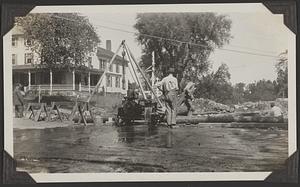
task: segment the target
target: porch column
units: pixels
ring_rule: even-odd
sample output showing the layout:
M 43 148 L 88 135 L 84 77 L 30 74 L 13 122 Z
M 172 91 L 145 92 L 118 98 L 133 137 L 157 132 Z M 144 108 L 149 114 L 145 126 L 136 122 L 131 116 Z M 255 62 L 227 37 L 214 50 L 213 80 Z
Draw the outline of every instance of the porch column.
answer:
M 72 74 L 72 78 L 73 80 L 72 79 L 73 90 L 75 90 L 75 71 L 73 69 Z
M 52 95 L 52 70 L 50 70 L 50 95 Z
M 32 89 L 31 88 L 31 73 L 29 69 L 28 74 L 28 90 Z
M 91 87 L 90 82 L 91 84 L 90 76 L 90 72 L 88 72 L 88 83 L 89 93 L 91 91 Z

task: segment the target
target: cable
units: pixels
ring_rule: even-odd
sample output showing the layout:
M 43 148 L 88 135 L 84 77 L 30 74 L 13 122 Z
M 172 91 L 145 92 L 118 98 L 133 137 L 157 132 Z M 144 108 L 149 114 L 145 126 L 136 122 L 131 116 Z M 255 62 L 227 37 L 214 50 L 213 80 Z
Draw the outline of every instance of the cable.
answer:
M 277 53 L 275 51 L 271 51 L 258 49 L 248 47 L 241 45 L 228 44 L 228 46 L 232 46 L 233 48 L 237 47 L 240 48 L 249 49 L 253 51 L 268 53 L 273 54 Z M 109 21 L 102 19 L 96 18 L 98 19 L 94 19 L 92 20 L 99 21 L 109 23 L 113 23 L 113 24 L 125 26 L 130 27 L 132 27 L 132 25 L 125 24 L 113 21 L 109 20 L 111 21 Z
M 228 44 L 228 46 L 231 46 L 240 48 L 249 49 L 253 51 L 255 51 L 267 53 L 272 54 L 276 54 L 276 52 L 274 51 L 270 51 L 266 50 L 258 49 L 253 48 L 240 45 Z
M 158 39 L 170 41 L 175 42 L 182 44 L 189 44 L 191 45 L 200 47 L 209 48 L 209 46 L 201 44 L 199 44 L 183 41 L 178 40 L 174 39 L 166 38 L 152 35 L 141 33 L 138 34 L 141 35 Z M 221 50 L 233 52 L 244 54 L 254 55 L 259 56 L 263 56 L 267 57 L 278 58 L 278 56 L 270 55 L 269 54 L 257 53 L 245 51 L 235 50 L 234 49 L 218 48 L 218 50 Z M 114 28 L 106 26 L 95 24 L 95 25 L 100 27 L 118 31 L 123 32 L 134 34 L 137 34 L 134 32 L 125 30 L 116 28 Z M 50 16 L 53 17 L 67 20 L 75 22 L 79 22 L 76 20 L 74 20 L 67 18 L 59 16 L 52 16 L 54 15 Z
M 126 24 L 121 23 L 109 20 L 110 21 L 103 19 L 95 18 L 92 20 L 104 22 L 111 23 L 118 25 L 127 26 L 128 27 L 132 27 L 132 25 Z

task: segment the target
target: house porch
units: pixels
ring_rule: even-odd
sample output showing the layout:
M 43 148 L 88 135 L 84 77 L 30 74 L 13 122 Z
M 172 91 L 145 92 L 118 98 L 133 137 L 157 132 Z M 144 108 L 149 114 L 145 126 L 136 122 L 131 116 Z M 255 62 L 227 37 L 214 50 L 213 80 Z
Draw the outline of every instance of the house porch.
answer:
M 54 91 L 71 91 L 90 92 L 94 89 L 96 84 L 103 72 L 94 69 L 88 70 L 73 70 L 69 71 L 65 70 L 59 70 L 39 69 L 34 68 L 30 69 L 23 69 L 13 70 L 13 84 L 20 83 L 24 86 L 24 91 L 31 90 L 39 90 L 43 91 L 44 90 L 49 91 L 50 95 Z

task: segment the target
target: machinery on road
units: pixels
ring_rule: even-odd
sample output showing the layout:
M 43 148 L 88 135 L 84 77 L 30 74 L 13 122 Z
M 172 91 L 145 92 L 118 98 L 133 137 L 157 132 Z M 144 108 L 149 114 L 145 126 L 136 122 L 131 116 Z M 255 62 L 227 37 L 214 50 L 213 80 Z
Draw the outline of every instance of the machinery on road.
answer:
M 132 123 L 137 120 L 145 120 L 143 121 L 149 124 L 154 125 L 155 125 L 162 121 L 164 117 L 164 114 L 159 112 L 158 106 L 157 102 L 153 101 L 150 99 L 137 99 L 136 101 L 128 99 L 127 97 L 124 97 L 124 99 L 122 102 L 122 106 L 118 108 L 118 111 L 116 119 L 116 124 L 119 125 L 128 125 Z
M 113 61 L 119 52 L 122 47 L 123 49 L 122 55 L 123 57 L 126 55 L 129 62 L 128 66 L 130 66 L 133 72 L 132 75 L 134 79 L 137 83 L 139 87 L 140 92 L 143 98 L 132 96 L 127 95 L 122 101 L 122 105 L 118 108 L 118 112 L 115 121 L 117 125 L 126 125 L 131 123 L 136 120 L 143 120 L 148 123 L 152 124 L 156 124 L 163 120 L 164 116 L 164 111 L 165 109 L 163 104 L 157 96 L 148 80 L 143 71 L 135 59 L 132 53 L 126 44 L 124 39 L 123 40 L 108 65 L 109 66 Z M 137 74 L 137 70 L 140 72 L 145 82 L 152 94 L 152 98 L 147 97 L 146 92 L 143 88 L 140 78 Z M 105 75 L 107 70 L 105 70 L 87 101 L 88 103 L 91 98 L 98 88 L 103 79 Z
M 128 88 L 127 96 L 123 99 L 121 107 L 119 107 L 116 119 L 116 125 L 127 125 L 137 120 L 144 120 L 146 123 L 154 125 L 158 123 L 163 120 L 164 116 L 164 109 L 163 105 L 160 100 L 155 93 L 146 76 L 141 68 L 134 58 L 131 52 L 124 42 L 123 45 L 123 59 L 125 54 L 128 54 L 129 64 L 133 72 L 132 74 L 138 84 L 140 92 L 143 97 L 138 97 L 138 91 L 134 88 Z M 147 92 L 143 89 L 140 78 L 136 75 L 138 73 L 134 67 L 134 64 L 139 71 L 144 79 L 144 81 L 149 88 L 151 94 L 152 91 L 152 97 L 148 93 L 147 97 Z

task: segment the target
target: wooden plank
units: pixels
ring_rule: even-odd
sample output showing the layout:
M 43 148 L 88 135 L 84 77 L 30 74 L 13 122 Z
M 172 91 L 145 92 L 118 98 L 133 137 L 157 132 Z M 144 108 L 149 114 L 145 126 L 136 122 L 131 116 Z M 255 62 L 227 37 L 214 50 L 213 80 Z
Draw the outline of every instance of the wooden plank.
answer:
M 76 111 L 78 108 L 78 103 L 76 102 L 74 106 L 70 115 L 69 120 L 72 121 L 76 113 Z
M 48 121 L 52 120 L 51 119 L 51 115 L 53 111 L 55 104 L 54 106 L 54 102 L 52 102 L 51 105 L 50 111 L 49 112 Z
M 95 119 L 90 107 L 89 103 L 86 103 L 87 110 L 89 113 L 93 123 L 95 124 Z
M 34 111 L 30 105 L 30 109 L 31 113 L 29 117 L 30 120 L 31 118 L 32 115 L 34 119 L 35 117 Z
M 78 122 L 80 125 L 81 121 L 82 120 L 83 120 L 85 127 L 87 124 L 87 122 L 85 116 L 84 117 L 83 112 L 81 107 L 79 104 L 78 108 L 81 118 L 82 119 L 78 118 L 80 119 Z
M 66 101 L 62 102 L 51 102 L 58 106 L 72 106 L 76 103 L 72 101 Z
M 40 107 L 42 104 L 45 104 L 46 106 L 46 103 L 30 103 L 28 104 L 33 107 L 34 106 Z
M 37 113 L 37 114 L 34 119 L 36 121 L 38 121 L 40 117 L 42 111 L 42 107 L 40 107 L 40 108 Z
M 49 117 L 47 109 L 46 104 L 44 104 L 43 107 L 44 110 L 47 118 Z
M 59 118 L 61 121 L 62 122 L 63 121 L 61 115 L 60 110 L 59 112 L 59 108 L 56 104 L 55 106 L 56 111 L 57 109 L 57 113 L 59 117 Z

